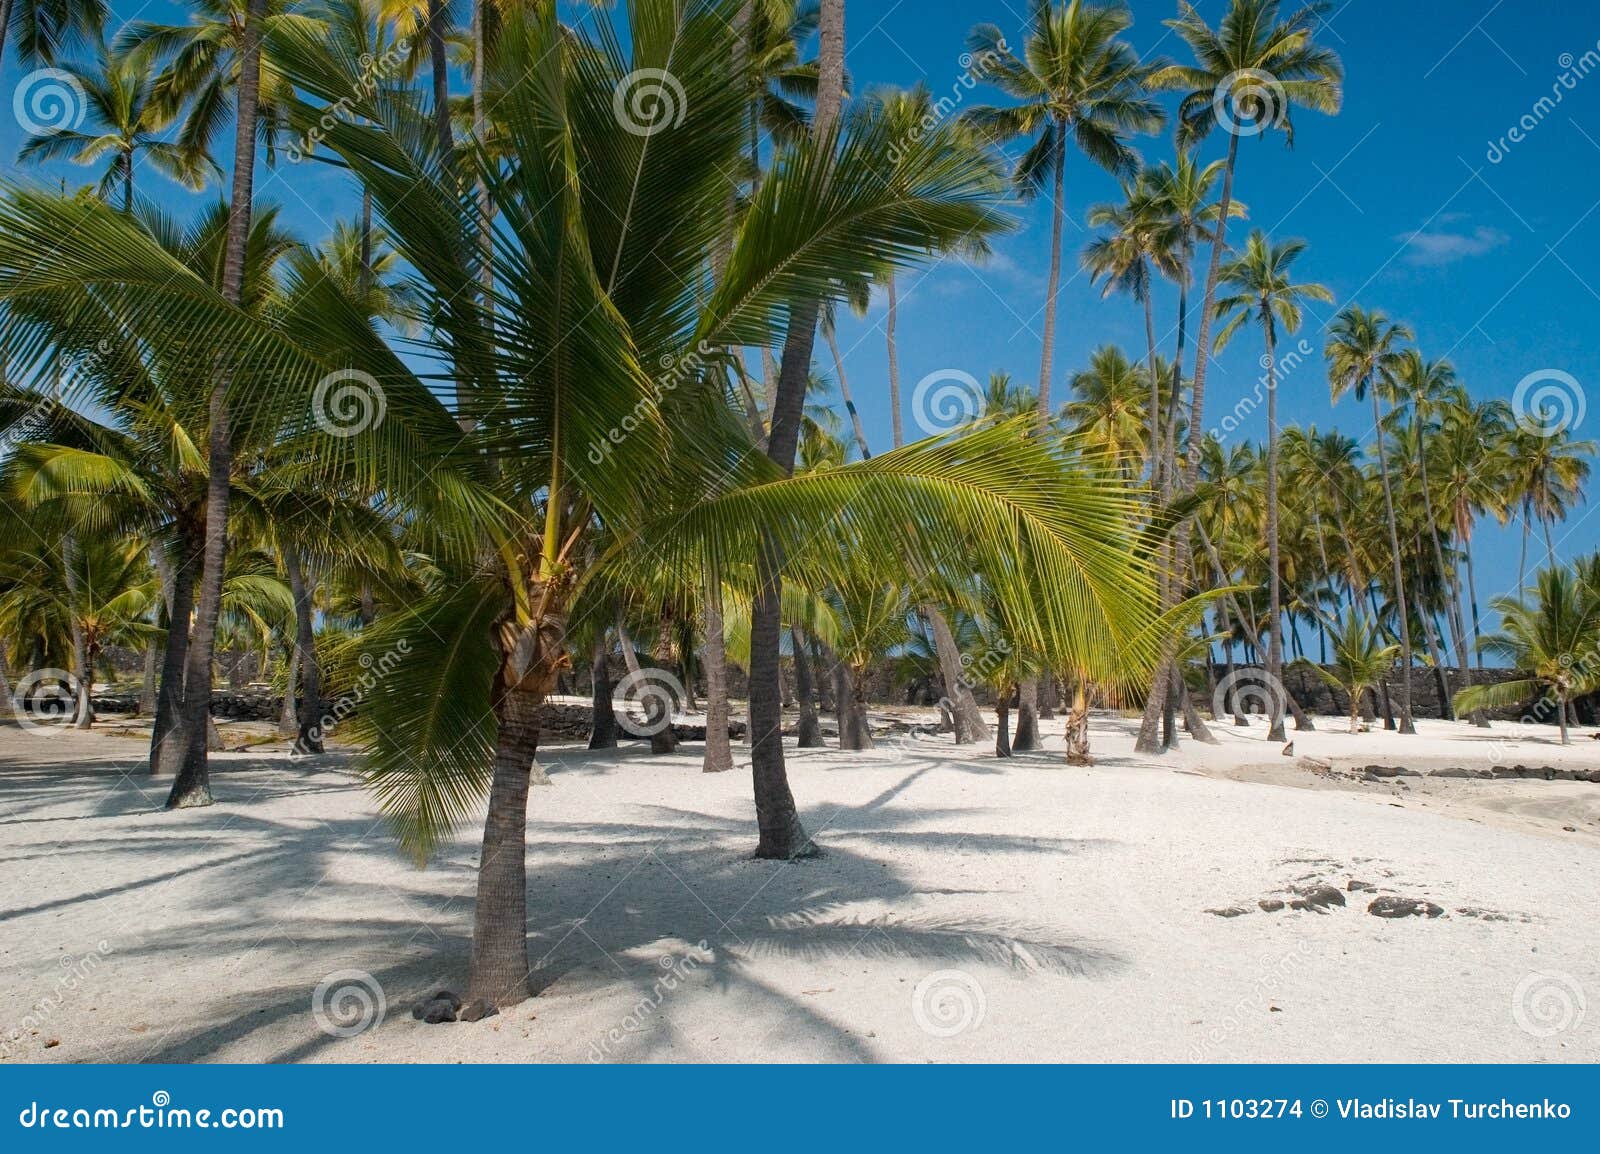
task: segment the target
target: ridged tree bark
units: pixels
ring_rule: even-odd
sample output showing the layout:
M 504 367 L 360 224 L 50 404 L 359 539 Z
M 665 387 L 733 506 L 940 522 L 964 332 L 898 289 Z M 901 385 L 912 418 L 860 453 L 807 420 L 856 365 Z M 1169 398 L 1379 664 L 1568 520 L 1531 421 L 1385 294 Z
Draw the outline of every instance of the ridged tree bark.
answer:
M 797 748 L 820 748 L 824 746 L 817 714 L 816 697 L 811 659 L 808 649 L 808 641 L 797 627 L 791 626 L 790 635 L 795 667 L 796 693 L 799 716 L 797 732 Z
M 756 560 L 756 590 L 752 608 L 749 680 L 752 774 L 759 833 L 756 857 L 785 860 L 816 852 L 800 821 L 787 778 L 782 739 L 780 646 L 781 622 L 781 557 L 770 541 L 758 549 Z M 796 302 L 792 309 L 770 417 L 767 456 L 785 472 L 792 474 L 816 334 L 819 307 L 816 301 Z M 844 0 L 822 0 L 819 21 L 818 87 L 812 130 L 820 139 L 830 137 L 843 106 Z
M 227 374 L 219 369 L 208 402 L 208 472 L 202 570 L 199 580 L 198 603 L 185 662 L 179 744 L 182 758 L 166 804 L 169 809 L 212 804 L 208 766 L 212 666 L 225 572 L 232 460 Z M 235 157 L 222 271 L 222 296 L 237 305 L 242 297 L 245 252 L 253 204 L 253 179 L 261 65 L 262 27 L 268 0 L 248 0 L 243 31 L 236 94 Z
M 592 723 L 588 749 L 593 750 L 614 748 L 618 745 L 617 725 L 613 704 L 614 687 L 610 677 L 608 648 L 603 629 L 593 645 L 591 660 L 592 694 Z
M 183 681 L 189 638 L 189 627 L 197 572 L 200 564 L 199 535 L 180 516 L 176 533 L 180 563 L 175 567 L 168 566 L 170 580 L 164 580 L 168 628 L 157 692 L 157 702 L 153 719 L 150 752 L 150 774 L 155 775 L 175 773 L 182 754 L 180 742 L 174 739 L 183 706 Z
M 705 596 L 705 653 L 704 662 L 706 681 L 706 734 L 703 763 L 703 772 L 725 772 L 733 768 L 729 729 L 731 711 L 728 696 L 727 668 L 721 581 L 715 574 L 707 573 Z
M 1039 682 L 1031 679 L 1020 683 L 1017 695 L 1017 720 L 1015 736 L 1010 739 L 1010 749 L 1016 752 L 1037 751 L 1041 746 L 1038 723 L 1039 713 L 1038 702 Z
M 320 727 L 323 710 L 320 691 L 320 672 L 315 659 L 312 607 L 313 592 L 306 578 L 299 550 L 292 544 L 285 544 L 281 549 L 295 607 L 296 627 L 293 664 L 299 669 L 300 693 L 296 714 L 297 732 L 293 752 L 302 755 L 320 754 L 324 751 Z

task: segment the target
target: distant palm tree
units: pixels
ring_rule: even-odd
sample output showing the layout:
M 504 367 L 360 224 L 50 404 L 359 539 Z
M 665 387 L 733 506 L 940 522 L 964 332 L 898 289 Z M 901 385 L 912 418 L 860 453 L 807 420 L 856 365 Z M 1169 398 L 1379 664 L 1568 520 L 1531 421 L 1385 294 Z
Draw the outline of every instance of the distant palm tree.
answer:
M 1191 48 L 1197 63 L 1162 67 L 1148 79 L 1152 87 L 1185 92 L 1177 117 L 1177 144 L 1184 153 L 1221 124 L 1230 135 L 1217 221 L 1201 311 L 1192 391 L 1191 422 L 1186 482 L 1192 485 L 1203 440 L 1204 399 L 1215 297 L 1226 243 L 1227 220 L 1231 217 L 1239 138 L 1281 128 L 1289 145 L 1293 142 L 1292 108 L 1298 106 L 1335 114 L 1341 106 L 1342 67 L 1336 54 L 1312 42 L 1312 28 L 1327 5 L 1315 1 L 1282 18 L 1280 0 L 1232 0 L 1216 30 L 1207 25 L 1193 5 L 1180 1 L 1180 17 L 1166 22 Z
M 1415 732 L 1412 713 L 1412 653 L 1409 612 L 1384 430 L 1382 401 L 1395 396 L 1395 379 L 1403 358 L 1403 343 L 1412 339 L 1412 331 L 1402 323 L 1391 322 L 1383 312 L 1349 305 L 1336 316 L 1325 351 L 1332 397 L 1335 402 L 1348 390 L 1359 400 L 1371 398 L 1378 468 L 1382 487 L 1401 643 L 1401 662 L 1404 691 L 1399 731 L 1407 735 Z
M 69 64 L 63 68 L 83 91 L 90 131 L 71 129 L 30 137 L 19 152 L 19 160 L 32 163 L 66 158 L 83 166 L 108 161 L 99 181 L 99 194 L 106 200 L 120 186 L 124 210 L 131 211 L 134 205 L 136 164 L 141 157 L 159 171 L 191 190 L 198 190 L 221 171 L 208 154 L 192 145 L 164 140 L 157 135 L 171 123 L 171 116 L 151 98 L 156 81 L 148 54 L 138 51 L 109 52 L 102 45 L 92 68 Z
M 1312 666 L 1327 683 L 1343 688 L 1349 696 L 1349 733 L 1359 732 L 1360 705 L 1363 694 L 1376 688 L 1392 665 L 1399 646 L 1382 644 L 1380 631 L 1368 623 L 1352 609 L 1332 631 L 1332 647 L 1334 660 L 1330 669 Z
M 1484 638 L 1483 649 L 1505 659 L 1509 667 L 1528 674 L 1521 679 L 1469 687 L 1456 696 L 1456 709 L 1463 711 L 1520 705 L 1536 695 L 1544 697 L 1544 714 L 1554 708 L 1563 745 L 1569 744 L 1568 707 L 1571 700 L 1600 688 L 1600 663 L 1595 662 L 1596 646 L 1600 641 L 1600 590 L 1593 585 L 1596 567 L 1592 559 L 1579 567 L 1590 580 L 1565 567 L 1550 567 L 1537 574 L 1532 600 L 1509 596 L 1495 598 L 1491 605 L 1501 618 L 1501 630 Z M 1542 711 L 1540 705 L 1534 706 L 1535 717 Z
M 1103 345 L 1092 354 L 1089 367 L 1075 374 L 1069 382 L 1074 398 L 1062 407 L 1062 418 L 1128 479 L 1134 476 L 1146 450 L 1146 413 L 1149 407 L 1146 387 L 1151 375 L 1142 367 L 1130 361 L 1121 349 L 1114 345 Z
M 1589 461 L 1596 451 L 1592 441 L 1574 441 L 1567 429 L 1549 430 L 1518 423 L 1508 431 L 1511 494 L 1522 510 L 1523 529 L 1519 582 L 1525 580 L 1528 538 L 1535 520 L 1541 526 L 1546 546 L 1546 565 L 1555 565 L 1553 524 L 1566 518 L 1568 510 L 1582 498 L 1582 486 L 1592 470 Z
M 1307 247 L 1305 241 L 1291 240 L 1276 245 L 1260 229 L 1251 233 L 1242 254 L 1227 263 L 1221 271 L 1219 281 L 1233 291 L 1215 304 L 1218 318 L 1229 317 L 1217 336 L 1216 345 L 1219 352 L 1248 321 L 1260 323 L 1266 346 L 1268 448 L 1266 459 L 1266 534 L 1268 550 L 1269 622 L 1268 675 L 1281 684 L 1282 670 L 1282 623 L 1278 485 L 1279 431 L 1277 416 L 1277 367 L 1276 350 L 1279 333 L 1292 336 L 1302 324 L 1302 301 L 1332 302 L 1333 293 L 1321 284 L 1295 284 L 1290 279 L 1290 268 Z M 1282 694 L 1275 694 L 1269 741 L 1286 741 L 1281 704 Z
M 1069 138 L 1091 160 L 1111 173 L 1128 178 L 1138 170 L 1138 156 L 1127 144 L 1128 134 L 1158 131 L 1166 117 L 1160 105 L 1146 96 L 1145 86 L 1152 69 L 1123 37 L 1133 20 L 1125 4 L 1097 5 L 1076 1 L 1037 0 L 1033 7 L 1022 55 L 1013 54 L 998 26 L 980 23 L 968 36 L 968 49 L 976 61 L 985 62 L 983 76 L 1020 104 L 1012 106 L 970 108 L 963 120 L 989 139 L 1001 143 L 1025 137 L 1032 142 L 1014 170 L 1013 182 L 1021 196 L 1032 198 L 1049 189 L 1052 207 L 1051 265 L 1047 290 L 1038 396 L 1040 423 L 1049 419 L 1065 209 L 1065 169 Z
M 1512 464 L 1507 448 L 1507 431 L 1513 422 L 1509 405 L 1501 399 L 1475 403 L 1465 400 L 1447 409 L 1436 443 L 1441 470 L 1440 485 L 1456 539 L 1460 542 L 1466 577 L 1466 598 L 1470 606 L 1474 648 L 1482 637 L 1471 542 L 1477 518 L 1489 513 L 1503 525 L 1508 522 L 1514 502 L 1509 497 L 1509 474 Z M 1482 669 L 1481 652 L 1475 662 Z

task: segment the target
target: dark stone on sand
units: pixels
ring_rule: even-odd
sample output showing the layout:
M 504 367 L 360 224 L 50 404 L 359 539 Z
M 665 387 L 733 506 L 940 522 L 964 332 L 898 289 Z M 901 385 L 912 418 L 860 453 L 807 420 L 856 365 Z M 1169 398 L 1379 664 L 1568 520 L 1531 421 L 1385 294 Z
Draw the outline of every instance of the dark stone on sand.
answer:
M 1259 908 L 1265 912 L 1277 912 L 1286 908 L 1286 903 L 1278 899 L 1262 899 L 1258 902 Z
M 448 1002 L 453 1009 L 459 1010 L 462 1004 L 462 999 L 447 989 L 442 989 L 433 994 L 429 1001 L 439 1001 Z
M 460 1010 L 460 1021 L 467 1022 L 475 1022 L 488 1017 L 496 1016 L 499 1012 L 496 1006 L 483 999 L 475 999 Z
M 1281 752 L 1283 756 L 1290 757 L 1295 756 L 1295 746 L 1293 740 L 1285 745 Z
M 1248 909 L 1238 906 L 1223 907 L 1207 909 L 1205 912 L 1224 918 L 1231 918 L 1243 915 L 1249 913 Z
M 1419 772 L 1408 768 L 1376 765 L 1369 765 L 1363 770 L 1368 779 L 1390 779 L 1402 777 L 1421 777 Z
M 1346 903 L 1344 893 L 1330 885 L 1314 885 L 1305 887 L 1297 887 L 1295 891 L 1300 897 L 1289 902 L 1289 908 L 1297 910 L 1308 910 L 1319 914 L 1326 913 L 1332 907 L 1344 907 Z
M 1430 919 L 1442 916 L 1445 911 L 1439 906 L 1426 900 L 1393 896 L 1380 896 L 1372 901 L 1367 909 L 1370 915 L 1385 918 L 1398 918 L 1416 916 L 1425 916 Z
M 453 994 L 446 997 L 436 997 L 416 1007 L 413 1011 L 413 1017 L 429 1024 L 438 1024 L 456 1021 L 459 1001 Z M 447 990 L 440 993 L 448 994 Z
M 1346 889 L 1350 892 L 1368 892 L 1376 890 L 1376 886 L 1371 883 L 1361 880 L 1351 879 L 1347 884 Z

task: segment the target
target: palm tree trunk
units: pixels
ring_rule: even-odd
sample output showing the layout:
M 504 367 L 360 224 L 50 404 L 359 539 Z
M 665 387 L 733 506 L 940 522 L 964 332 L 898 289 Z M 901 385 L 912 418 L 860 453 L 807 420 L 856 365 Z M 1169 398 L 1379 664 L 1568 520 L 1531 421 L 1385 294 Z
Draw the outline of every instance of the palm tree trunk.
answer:
M 675 752 L 677 747 L 677 737 L 671 723 L 672 708 L 663 695 L 651 694 L 646 700 L 651 749 L 652 754 L 663 755 Z M 663 670 L 670 669 L 672 662 L 672 619 L 670 613 L 663 612 L 659 626 L 656 645 L 652 656 L 656 666 Z
M 1158 501 L 1161 493 L 1163 453 L 1162 442 L 1163 416 L 1160 404 L 1161 383 L 1157 368 L 1152 295 L 1148 290 L 1143 293 L 1143 306 L 1147 343 L 1147 360 L 1150 392 L 1147 427 L 1151 496 L 1152 505 Z
M 1074 679 L 1073 698 L 1065 728 L 1066 745 L 1065 758 L 1066 764 L 1076 766 L 1089 766 L 1094 764 L 1090 749 L 1088 722 L 1089 705 L 1086 685 L 1081 675 Z
M 277 732 L 281 737 L 296 738 L 299 732 L 298 689 L 300 662 L 296 644 L 291 641 L 287 647 L 285 662 L 285 686 L 280 705 L 280 714 L 277 724 Z
M 1055 712 L 1056 696 L 1058 691 L 1058 682 L 1054 674 L 1047 669 L 1038 680 L 1038 693 L 1037 716 L 1038 720 L 1054 720 Z
M 170 580 L 166 581 L 168 630 L 157 694 L 150 749 L 150 774 L 157 775 L 175 772 L 183 753 L 180 739 L 183 704 L 183 684 L 189 641 L 189 622 L 192 611 L 196 576 L 200 563 L 195 532 L 180 521 L 177 532 L 180 563 L 170 574 Z
M 896 335 L 898 316 L 898 298 L 896 277 L 892 270 L 886 275 L 887 309 L 885 323 L 887 354 L 889 398 L 891 409 L 892 443 L 895 448 L 899 448 L 904 444 L 901 405 L 900 383 Z
M 453 132 L 450 120 L 448 58 L 445 23 L 448 11 L 448 0 L 427 0 L 426 33 L 429 45 L 436 142 L 443 162 L 447 165 L 451 163 L 454 151 Z
M 1268 433 L 1266 515 L 1269 579 L 1269 634 L 1267 669 L 1271 691 L 1271 714 L 1268 741 L 1281 743 L 1287 740 L 1284 722 L 1283 698 L 1287 696 L 1287 689 L 1282 688 L 1283 649 L 1282 645 L 1283 613 L 1281 602 L 1281 571 L 1278 492 L 1279 440 L 1276 385 L 1275 334 L 1273 326 L 1269 319 L 1265 325 L 1267 388 L 1267 413 Z
M 989 740 L 990 733 L 962 672 L 961 655 L 949 623 L 941 611 L 930 606 L 923 609 L 928 618 L 933 635 L 946 697 L 953 720 L 956 745 Z
M 1012 754 L 1009 720 L 1012 693 L 1008 688 L 997 695 L 996 708 L 997 721 L 995 743 L 996 757 L 1010 758 Z
M 502 672 L 496 676 L 494 708 L 497 729 L 489 803 L 478 869 L 468 1000 L 482 999 L 495 1006 L 516 1004 L 528 996 L 527 980 L 531 970 L 527 953 L 526 833 L 527 805 L 533 764 L 537 755 L 539 695 L 514 688 L 506 688 Z
M 823 326 L 823 332 L 833 360 L 841 396 L 852 424 L 853 433 L 861 453 L 863 460 L 870 459 L 871 454 L 859 414 L 853 401 L 844 367 L 833 324 L 826 322 Z
M 1481 648 L 1482 632 L 1478 596 L 1476 592 L 1475 575 L 1470 536 L 1464 540 L 1465 565 L 1467 577 L 1468 593 L 1471 603 L 1472 624 L 1476 667 L 1480 673 L 1483 669 L 1483 652 Z
M 1558 699 L 1558 717 L 1561 745 L 1565 746 L 1570 744 L 1568 713 L 1568 702 L 1564 699 Z
M 1015 736 L 1010 743 L 1011 749 L 1020 752 L 1037 751 L 1041 746 L 1038 723 L 1038 704 L 1039 682 L 1035 679 L 1027 679 L 1020 684 L 1017 691 L 1017 723 Z
M 69 531 L 62 538 L 63 575 L 68 601 L 68 617 L 75 681 L 75 729 L 90 729 L 94 718 L 91 692 L 93 675 L 82 623 L 82 593 L 77 577 L 76 565 L 78 553 L 75 536 Z
M 840 749 L 854 751 L 869 751 L 876 747 L 871 734 L 867 708 L 867 689 L 869 679 L 865 668 L 856 669 L 842 662 L 840 668 L 844 687 L 849 692 L 841 692 L 841 700 L 848 700 L 841 718 Z
M 706 733 L 703 763 L 703 772 L 724 772 L 734 768 L 729 735 L 730 707 L 728 695 L 726 650 L 722 597 L 722 583 L 720 577 L 708 570 L 705 585 L 705 617 Z
M 1394 579 L 1401 641 L 1402 681 L 1403 698 L 1401 704 L 1399 732 L 1405 734 L 1415 734 L 1412 710 L 1412 651 L 1408 607 L 1405 589 L 1396 518 L 1378 395 L 1375 382 L 1371 388 L 1380 474 L 1385 502 L 1385 511 L 1392 556 L 1392 575 Z
M 219 370 L 209 398 L 208 475 L 203 552 L 204 566 L 199 583 L 198 605 L 186 658 L 181 717 L 181 762 L 166 804 L 169 809 L 211 804 L 207 752 L 211 697 L 211 674 L 217 622 L 220 615 L 225 565 L 232 461 L 226 374 Z M 237 106 L 233 177 L 222 273 L 222 295 L 236 305 L 242 296 L 245 248 L 250 228 L 261 61 L 262 27 L 268 0 L 248 0 L 236 90 Z
M 1038 396 L 1038 412 L 1041 428 L 1049 422 L 1051 410 L 1050 399 L 1056 336 L 1056 321 L 1062 259 L 1063 235 L 1065 216 L 1064 191 L 1064 172 L 1066 152 L 1065 125 L 1057 120 L 1050 126 L 1054 136 L 1053 157 L 1051 264 L 1047 289 Z
M 295 607 L 296 629 L 293 663 L 300 672 L 301 689 L 297 713 L 297 733 L 293 751 L 300 755 L 321 754 L 323 749 L 320 721 L 323 711 L 320 697 L 320 677 L 315 657 L 312 606 L 312 590 L 305 577 L 299 550 L 294 544 L 285 544 L 281 549 Z
M 1454 646 L 1462 688 L 1469 687 L 1472 682 L 1467 654 L 1463 619 L 1460 609 L 1459 583 L 1456 567 L 1446 565 L 1428 479 L 1425 428 L 1419 420 L 1418 451 L 1419 475 L 1437 571 L 1444 582 L 1449 598 L 1449 631 L 1454 637 Z M 1441 705 L 1442 716 L 1453 716 L 1453 705 L 1447 700 Z M 1474 711 L 1472 715 L 1475 724 L 1485 724 L 1481 711 Z M 1449 682 L 1446 676 L 1444 681 L 1448 691 Z
M 808 641 L 797 627 L 791 625 L 790 632 L 791 645 L 794 654 L 796 693 L 799 716 L 796 745 L 800 748 L 820 748 L 824 746 L 818 720 L 813 670 Z
M 591 667 L 592 693 L 592 716 L 591 733 L 587 748 L 591 750 L 615 748 L 618 744 L 616 719 L 613 704 L 614 687 L 610 677 L 608 647 L 603 628 L 592 646 Z
M 123 177 L 124 211 L 131 214 L 134 206 L 134 170 L 133 155 L 131 151 L 126 151 L 122 154 L 121 162 Z
M 782 742 L 780 641 L 781 627 L 781 558 L 770 540 L 756 551 L 756 590 L 751 611 L 751 653 L 749 678 L 752 773 L 759 831 L 756 857 L 787 860 L 816 851 L 800 821 L 788 783 Z M 802 301 L 792 308 L 770 421 L 767 456 L 787 474 L 793 470 L 819 311 L 817 301 Z M 819 18 L 818 84 L 812 131 L 821 139 L 829 139 L 842 107 L 844 76 L 844 0 L 822 0 Z
M 13 0 L 0 0 L 0 66 L 4 61 L 4 53 L 13 7 Z

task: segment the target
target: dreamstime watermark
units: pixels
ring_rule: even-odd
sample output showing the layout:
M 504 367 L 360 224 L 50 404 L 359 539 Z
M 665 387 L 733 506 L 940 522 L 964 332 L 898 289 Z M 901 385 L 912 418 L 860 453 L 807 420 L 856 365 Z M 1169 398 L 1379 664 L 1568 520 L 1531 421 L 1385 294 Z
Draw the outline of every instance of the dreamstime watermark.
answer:
M 913 420 L 928 436 L 935 436 L 961 429 L 977 421 L 984 413 L 986 396 L 984 386 L 971 374 L 959 369 L 947 368 L 935 371 L 922 378 L 915 387 L 912 398 Z
M 1526 975 L 1518 984 L 1512 995 L 1511 1017 L 1522 1031 L 1536 1038 L 1547 1038 L 1580 1026 L 1586 1014 L 1587 1000 L 1583 986 L 1572 974 L 1556 971 L 1536 971 Z
M 171 1096 L 166 1090 L 157 1090 L 151 1097 L 151 1103 L 122 1109 L 103 1107 L 41 1107 L 37 1101 L 32 1101 L 18 1113 L 18 1123 L 29 1129 L 281 1129 L 285 1127 L 284 1110 L 274 1107 L 240 1107 L 206 1108 L 172 1107 Z
M 1213 718 L 1219 718 L 1229 715 L 1230 702 L 1233 709 L 1239 716 L 1246 716 L 1254 710 L 1270 718 L 1282 715 L 1288 709 L 1288 691 L 1282 682 L 1263 669 L 1245 667 L 1238 669 L 1222 678 L 1213 691 L 1211 706 Z
M 1260 69 L 1244 69 L 1228 74 L 1215 87 L 1211 104 L 1213 114 L 1218 125 L 1234 136 L 1245 138 L 1257 136 L 1286 124 L 1289 105 L 1284 87 L 1273 74 Z
M 55 668 L 42 668 L 31 671 L 19 680 L 13 690 L 11 702 L 13 714 L 22 729 L 44 735 L 55 735 L 73 723 L 76 717 L 78 700 L 83 687 L 80 679 L 68 671 Z
M 380 656 L 375 657 L 370 653 L 363 653 L 356 659 L 361 672 L 350 689 L 342 693 L 316 723 L 312 736 L 320 740 L 356 711 L 372 690 L 390 674 L 411 651 L 409 640 L 402 638 Z M 291 757 L 299 757 L 299 753 L 292 753 Z
M 974 976 L 962 970 L 950 969 L 933 971 L 922 978 L 913 990 L 911 1002 L 912 1015 L 919 1028 L 933 1037 L 950 1038 L 981 1026 L 986 1014 L 987 1002 L 985 990 Z
M 644 1031 L 669 994 L 676 990 L 702 963 L 702 957 L 688 953 L 677 956 L 666 954 L 658 958 L 658 965 L 663 972 L 655 978 L 649 991 L 640 998 L 618 1025 L 609 1029 L 591 1044 L 589 1056 L 590 1063 L 599 1063 L 612 1056 L 614 1051 L 627 1037 Z M 700 955 L 708 955 L 710 951 L 707 941 L 702 939 L 695 945 Z
M 56 68 L 40 68 L 25 75 L 15 89 L 13 99 L 13 115 L 25 134 L 32 136 L 50 136 L 78 129 L 87 114 L 87 98 L 82 83 L 70 73 Z
M 408 39 L 401 38 L 380 56 L 364 53 L 358 59 L 360 71 L 350 94 L 323 109 L 317 123 L 285 149 L 290 163 L 297 163 L 313 154 L 316 148 L 337 125 L 357 118 L 355 104 L 358 99 L 372 96 L 384 81 L 396 74 L 403 66 L 410 47 Z
M 1285 981 L 1312 956 L 1313 950 L 1309 940 L 1300 938 L 1293 949 L 1276 959 L 1262 958 L 1258 975 L 1249 991 L 1239 997 L 1218 1023 L 1211 1027 L 1204 1038 L 1191 1046 L 1189 1060 L 1196 1063 L 1207 1061 L 1219 1047 L 1243 1027 L 1246 1014 L 1251 1011 L 1271 1013 L 1271 999 L 1282 987 Z
M 682 124 L 687 114 L 687 98 L 682 83 L 668 70 L 655 68 L 634 70 L 618 82 L 613 91 L 613 113 L 619 125 L 631 135 L 649 136 L 659 131 L 675 128 Z
M 1315 356 L 1315 349 L 1309 340 L 1302 338 L 1291 350 L 1270 358 L 1264 353 L 1258 361 L 1261 371 L 1251 392 L 1240 398 L 1229 412 L 1209 430 L 1209 435 L 1223 445 L 1241 424 L 1263 405 L 1268 395 L 1280 387 L 1305 364 L 1307 360 Z
M 1544 437 L 1553 437 L 1574 429 L 1581 424 L 1586 414 L 1586 396 L 1583 387 L 1572 374 L 1556 369 L 1541 369 L 1524 377 L 1515 388 L 1512 399 L 1512 409 L 1517 423 L 1525 430 Z
M 387 1012 L 387 1002 L 381 983 L 371 974 L 362 970 L 350 969 L 336 971 L 327 975 L 314 989 L 311 1001 L 312 1014 L 320 1029 L 330 1036 L 342 1038 L 354 1037 L 382 1023 Z
M 665 669 L 650 667 L 630 672 L 615 685 L 613 696 L 614 712 L 619 725 L 630 734 L 641 737 L 653 736 L 666 730 L 671 725 L 679 703 L 687 699 L 687 693 L 681 681 Z M 636 704 L 644 710 L 642 719 L 634 716 L 632 709 Z
M 346 438 L 360 434 L 381 425 L 386 413 L 386 394 L 379 382 L 370 374 L 353 368 L 337 370 L 324 376 L 315 386 L 312 398 L 312 415 L 317 426 L 332 437 Z
M 66 1002 L 71 994 L 83 987 L 99 967 L 102 959 L 114 952 L 107 941 L 102 940 L 97 945 L 96 950 L 78 957 L 64 956 L 59 960 L 64 972 L 56 981 L 51 991 L 34 1002 L 20 1020 L 0 1037 L 0 1057 L 10 1057 L 20 1048 L 26 1038 L 37 1032 Z
M 640 427 L 652 409 L 684 383 L 697 378 L 716 351 L 709 343 L 702 341 L 692 350 L 684 356 L 663 355 L 659 361 L 664 375 L 654 379 L 649 393 L 635 404 L 632 410 L 607 432 L 602 440 L 592 441 L 588 447 L 587 457 L 591 464 L 598 466 L 603 464 L 630 435 Z
M 928 111 L 890 146 L 887 155 L 891 163 L 898 165 L 905 157 L 907 147 L 919 143 L 938 127 L 955 115 L 965 102 L 966 95 L 984 81 L 1010 51 L 1003 37 L 995 47 L 976 54 L 963 52 L 958 61 L 961 73 L 952 84 L 949 94 L 930 101 Z
M 1543 96 L 1498 139 L 1489 141 L 1486 156 L 1490 164 L 1498 165 L 1506 158 L 1514 147 L 1524 141 L 1563 103 L 1567 93 L 1575 90 L 1579 83 L 1600 67 L 1600 42 L 1577 58 L 1570 52 L 1560 54 L 1557 62 L 1562 71 L 1551 85 L 1551 95 Z

